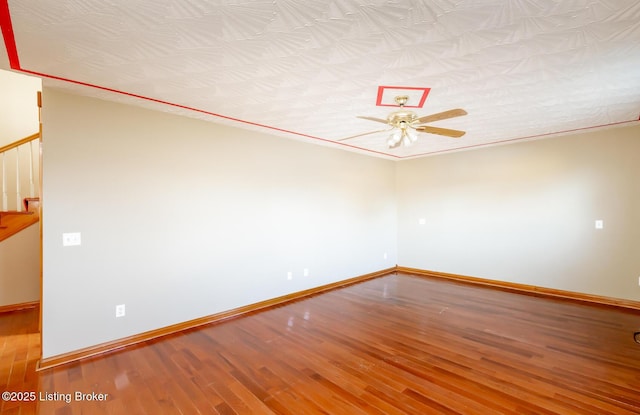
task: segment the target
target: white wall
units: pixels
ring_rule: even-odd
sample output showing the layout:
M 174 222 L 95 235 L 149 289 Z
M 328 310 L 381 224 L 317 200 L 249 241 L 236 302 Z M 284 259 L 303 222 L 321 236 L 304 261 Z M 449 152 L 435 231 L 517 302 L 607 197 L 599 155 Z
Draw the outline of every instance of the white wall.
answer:
M 39 224 L 35 224 L 22 231 L 0 242 L 0 306 L 20 304 L 39 300 L 40 292 L 39 280 L 40 270 L 39 247 Z
M 640 256 L 638 250 L 640 241 L 640 126 L 625 127 L 399 162 L 397 166 L 398 220 L 398 260 L 400 265 L 418 268 L 640 301 Z M 604 220 L 604 229 L 596 230 L 593 223 L 598 219 Z M 427 222 L 423 225 L 418 224 L 421 217 Z
M 45 87 L 43 115 L 44 284 L 43 303 L 43 358 L 52 356 L 302 290 L 391 267 L 396 264 L 396 220 L 394 162 L 338 150 L 103 101 L 69 95 Z M 82 246 L 61 247 L 62 232 L 82 232 Z M 125 303 L 128 316 L 114 319 L 115 305 Z M 302 277 L 303 268 L 309 268 L 310 276 Z M 294 278 L 288 282 L 287 272 L 292 270 Z
M 38 132 L 39 126 L 37 100 L 37 92 L 41 90 L 41 79 L 13 72 L 0 69 L 0 147 L 18 140 Z

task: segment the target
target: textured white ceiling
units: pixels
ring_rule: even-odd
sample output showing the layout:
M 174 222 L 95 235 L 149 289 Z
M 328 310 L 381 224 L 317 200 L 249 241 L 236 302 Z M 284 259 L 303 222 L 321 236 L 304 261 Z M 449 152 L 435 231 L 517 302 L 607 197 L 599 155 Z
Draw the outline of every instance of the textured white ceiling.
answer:
M 638 122 L 640 115 L 640 1 L 628 0 L 267 0 L 8 0 L 9 13 L 0 19 L 4 32 L 11 23 L 15 42 L 13 68 L 45 77 L 45 84 L 70 89 L 77 93 L 121 101 L 288 137 L 394 158 L 412 157 L 529 138 L 548 137 L 569 131 Z M 386 133 L 371 134 L 335 144 L 341 138 L 386 127 L 382 124 L 356 118 L 360 115 L 382 118 L 395 109 L 386 105 L 395 93 L 393 87 L 406 87 L 411 93 L 410 105 L 416 106 L 424 88 L 429 90 L 423 107 L 412 109 L 422 116 L 454 108 L 465 108 L 467 116 L 436 122 L 434 126 L 464 130 L 468 133 L 458 140 L 424 133 L 412 147 L 386 149 Z M 7 44 L 7 53 L 11 62 L 12 46 Z M 379 88 L 384 99 L 378 103 Z

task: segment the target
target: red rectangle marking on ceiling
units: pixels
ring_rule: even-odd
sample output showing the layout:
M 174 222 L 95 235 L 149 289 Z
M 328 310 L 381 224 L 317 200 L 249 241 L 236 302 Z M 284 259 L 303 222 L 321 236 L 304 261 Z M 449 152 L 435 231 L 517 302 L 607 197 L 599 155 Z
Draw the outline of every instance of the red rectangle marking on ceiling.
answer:
M 389 86 L 379 86 L 377 95 L 376 106 L 388 106 L 393 107 L 398 105 L 395 101 L 395 96 L 406 95 L 410 97 L 404 108 L 422 108 L 430 91 L 430 88 L 424 87 Z

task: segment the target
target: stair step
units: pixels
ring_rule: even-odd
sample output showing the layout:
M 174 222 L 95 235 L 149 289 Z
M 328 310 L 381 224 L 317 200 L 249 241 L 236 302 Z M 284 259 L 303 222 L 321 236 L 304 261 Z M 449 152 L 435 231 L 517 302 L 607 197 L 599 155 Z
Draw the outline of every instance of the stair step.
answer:
M 36 214 L 22 214 L 18 215 L 12 214 L 10 215 L 3 215 L 2 224 L 0 227 L 0 241 L 4 240 L 39 221 L 39 216 Z
M 34 211 L 0 211 L 0 216 L 19 215 L 31 215 L 35 213 Z
M 30 198 L 23 200 L 27 211 L 0 211 L 0 241 L 4 240 L 39 221 L 39 198 Z

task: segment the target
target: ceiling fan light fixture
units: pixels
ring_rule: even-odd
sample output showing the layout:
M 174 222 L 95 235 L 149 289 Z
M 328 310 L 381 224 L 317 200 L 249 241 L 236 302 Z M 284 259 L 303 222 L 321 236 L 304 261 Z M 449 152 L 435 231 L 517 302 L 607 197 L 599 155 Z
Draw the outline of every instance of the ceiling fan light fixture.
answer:
M 396 129 L 389 137 L 387 143 L 389 148 L 395 147 L 402 139 L 403 135 L 402 130 Z
M 406 147 L 410 146 L 413 142 L 406 132 L 404 135 L 403 133 L 402 145 Z

